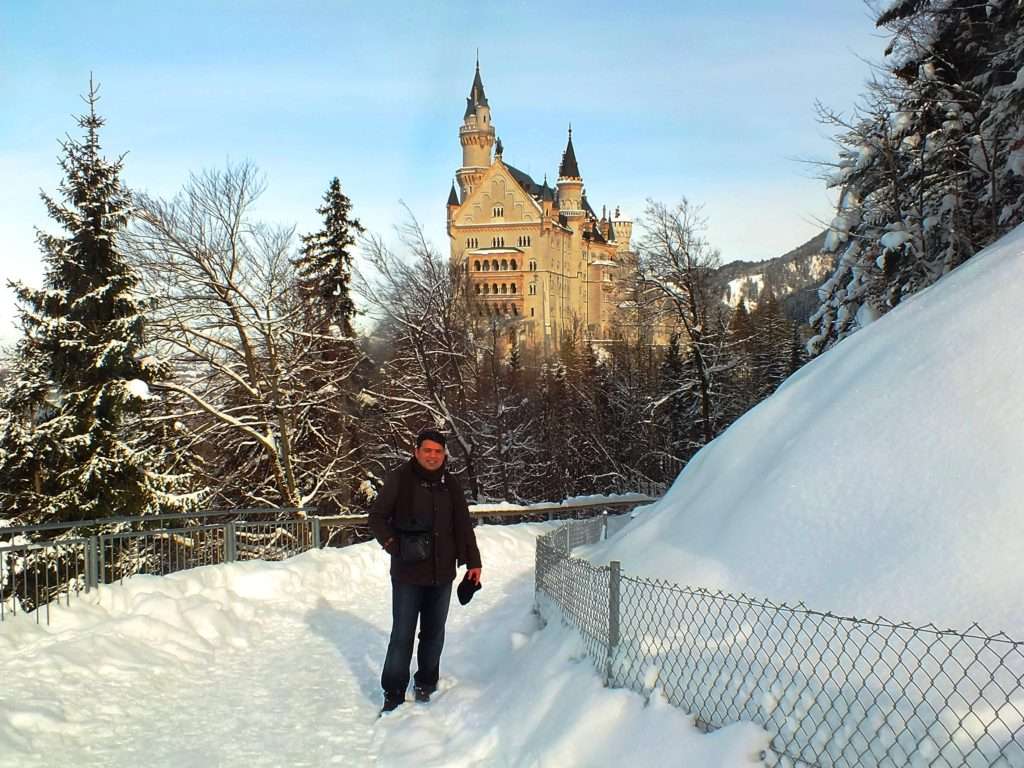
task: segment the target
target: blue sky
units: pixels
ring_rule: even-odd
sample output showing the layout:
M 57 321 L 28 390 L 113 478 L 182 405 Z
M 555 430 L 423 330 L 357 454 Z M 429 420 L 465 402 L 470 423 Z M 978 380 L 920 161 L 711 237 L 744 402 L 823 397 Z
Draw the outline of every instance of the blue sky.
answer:
M 770 258 L 806 241 L 830 215 L 831 196 L 799 158 L 827 160 L 834 155 L 828 134 L 815 120 L 815 99 L 846 112 L 854 105 L 870 72 L 863 59 L 878 60 L 884 45 L 860 0 L 703 0 L 673 3 L 387 3 L 195 0 L 86 3 L 43 0 L 0 0 L 0 278 L 40 282 L 41 268 L 33 227 L 50 227 L 38 191 L 53 192 L 59 182 L 58 139 L 78 132 L 72 116 L 80 112 L 90 72 L 101 85 L 100 113 L 108 120 L 102 138 L 108 155 L 127 153 L 124 176 L 129 186 L 171 196 L 193 171 L 248 159 L 265 171 L 268 187 L 257 211 L 263 219 L 310 231 L 319 225 L 314 211 L 331 177 L 338 175 L 365 226 L 386 236 L 403 215 L 398 200 L 407 203 L 440 250 L 447 252 L 443 206 L 461 155 L 457 136 L 479 46 L 483 80 L 507 161 L 538 178 L 555 174 L 571 120 L 576 153 L 592 205 L 620 205 L 624 214 L 639 219 L 647 197 L 671 203 L 683 195 L 704 206 L 709 238 L 726 260 Z M 12 338 L 13 297 L 0 289 L 0 341 Z

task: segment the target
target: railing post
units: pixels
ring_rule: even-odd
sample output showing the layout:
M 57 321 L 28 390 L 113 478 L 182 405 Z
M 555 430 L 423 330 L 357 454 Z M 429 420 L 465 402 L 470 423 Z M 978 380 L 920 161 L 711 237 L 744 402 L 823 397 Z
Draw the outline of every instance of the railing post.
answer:
M 225 540 L 225 562 L 235 562 L 237 559 L 237 551 L 236 528 L 234 522 L 229 522 L 225 524 L 224 542 Z
M 90 590 L 98 587 L 99 577 L 99 546 L 98 537 L 94 535 L 88 538 L 85 547 L 85 580 L 86 578 L 85 590 L 88 594 Z
M 609 569 L 608 644 L 605 669 L 604 682 L 606 687 L 613 684 L 613 672 L 612 665 L 614 655 L 620 640 L 620 601 L 621 565 L 620 561 L 610 561 Z
M 309 521 L 312 528 L 312 540 L 314 549 L 321 549 L 321 535 L 320 522 L 318 517 L 310 517 Z
M 599 541 L 606 541 L 608 537 L 608 521 L 609 517 L 607 508 L 601 512 L 603 516 L 601 535 Z
M 98 556 L 97 560 L 98 564 L 98 576 L 97 583 L 107 584 L 106 575 L 106 557 L 104 536 L 98 536 Z

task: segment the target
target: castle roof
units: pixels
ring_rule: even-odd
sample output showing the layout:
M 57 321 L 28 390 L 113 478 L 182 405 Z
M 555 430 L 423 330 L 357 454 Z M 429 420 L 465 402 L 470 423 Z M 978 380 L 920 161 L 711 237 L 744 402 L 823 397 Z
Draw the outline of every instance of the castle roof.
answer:
M 581 178 L 572 142 L 572 132 L 570 126 L 568 141 L 566 149 L 563 154 L 559 170 L 559 178 Z
M 512 166 L 505 164 L 506 168 L 517 182 L 530 195 L 535 198 L 543 199 L 543 187 L 539 185 L 526 173 Z
M 469 96 L 467 98 L 467 107 L 463 118 L 467 118 L 475 112 L 477 106 L 488 106 L 488 104 L 484 90 L 480 73 L 479 62 L 477 62 L 474 80 L 471 89 Z
M 590 205 L 588 201 L 585 192 L 581 197 L 581 206 L 583 210 L 590 214 L 594 218 L 596 219 L 596 214 Z
M 547 183 L 547 177 L 545 176 L 544 182 L 541 188 L 540 197 L 541 201 L 554 201 L 555 198 L 554 191 Z
M 459 204 L 458 196 L 456 191 L 454 182 L 453 181 L 451 188 L 449 196 L 447 203 L 449 206 L 453 205 L 458 206 Z

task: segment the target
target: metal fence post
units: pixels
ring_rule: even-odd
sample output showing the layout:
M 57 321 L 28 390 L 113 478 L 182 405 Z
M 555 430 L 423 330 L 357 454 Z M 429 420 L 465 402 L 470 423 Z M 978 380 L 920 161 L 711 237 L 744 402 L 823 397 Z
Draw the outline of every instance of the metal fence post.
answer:
M 92 589 L 98 587 L 99 575 L 99 546 L 98 537 L 94 535 L 89 537 L 85 546 L 85 576 L 86 580 L 85 589 L 87 593 Z
M 321 549 L 321 531 L 319 518 L 315 517 L 310 518 L 310 523 L 312 527 L 312 540 L 314 549 Z
M 98 555 L 97 559 L 98 565 L 98 576 L 97 583 L 107 584 L 106 571 L 105 537 L 102 535 L 98 537 Z
M 225 562 L 235 562 L 237 559 L 237 551 L 236 528 L 234 522 L 229 522 L 225 524 Z
M 621 565 L 620 561 L 611 561 L 609 565 L 608 643 L 605 670 L 604 683 L 606 687 L 613 685 L 613 671 L 612 667 L 614 654 L 620 640 L 620 599 Z

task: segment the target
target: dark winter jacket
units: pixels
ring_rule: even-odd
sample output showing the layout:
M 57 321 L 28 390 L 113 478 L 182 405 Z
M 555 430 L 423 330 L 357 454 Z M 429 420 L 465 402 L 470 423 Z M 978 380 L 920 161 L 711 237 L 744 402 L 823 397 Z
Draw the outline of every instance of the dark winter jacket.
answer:
M 481 568 L 481 561 L 467 504 L 460 484 L 444 469 L 434 473 L 425 472 L 412 457 L 408 462 L 388 474 L 380 491 L 369 512 L 370 527 L 376 539 L 391 555 L 391 575 L 397 582 L 420 585 L 442 584 L 455 580 L 457 563 L 472 568 Z M 400 539 L 403 535 L 415 537 L 417 532 L 431 541 L 430 556 L 418 562 L 403 562 L 400 553 Z

